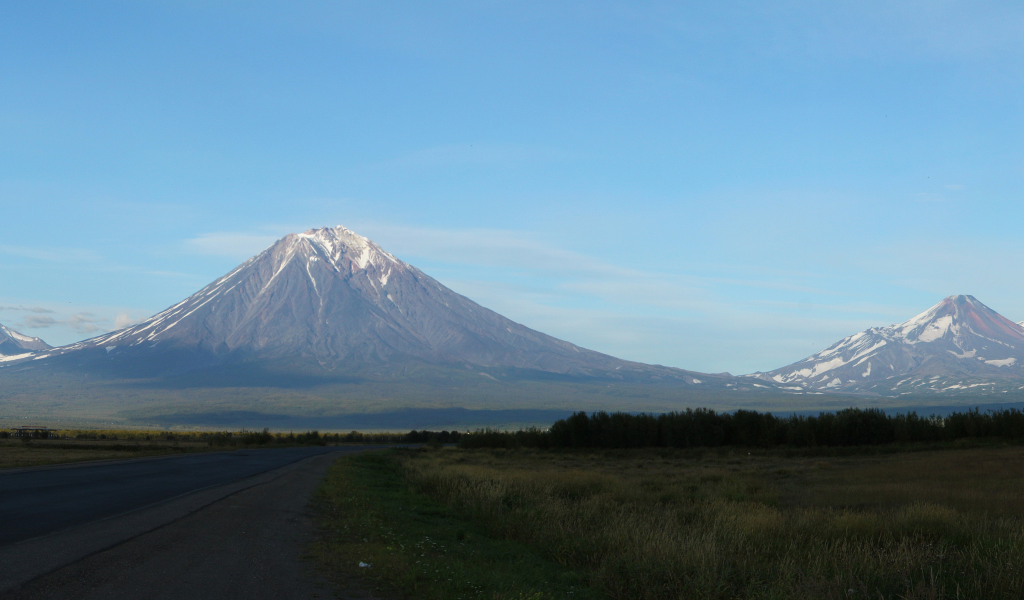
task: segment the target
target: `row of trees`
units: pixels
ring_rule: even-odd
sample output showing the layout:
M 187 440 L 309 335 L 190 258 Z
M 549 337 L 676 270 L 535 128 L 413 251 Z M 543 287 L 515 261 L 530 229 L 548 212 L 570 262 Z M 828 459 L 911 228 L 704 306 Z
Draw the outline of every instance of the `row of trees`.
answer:
M 982 413 L 976 409 L 939 416 L 921 417 L 914 412 L 890 415 L 878 409 L 852 408 L 813 416 L 778 417 L 772 414 L 745 410 L 718 412 L 708 409 L 696 409 L 660 414 L 614 412 L 577 413 L 557 421 L 547 431 L 535 428 L 513 432 L 485 430 L 466 435 L 456 431 L 412 431 L 408 433 L 322 433 L 315 431 L 300 433 L 273 433 L 268 430 L 231 432 L 119 432 L 115 433 L 75 432 L 77 439 L 120 440 L 160 439 L 178 441 L 206 442 L 213 446 L 323 444 L 332 443 L 383 444 L 407 443 L 446 444 L 457 443 L 466 448 L 490 447 L 577 448 L 625 448 L 664 447 L 683 448 L 729 446 L 764 447 L 819 447 L 950 441 L 968 438 L 996 438 L 1024 440 L 1024 412 L 1011 408 Z
M 728 446 L 765 447 L 789 446 L 796 447 L 844 446 L 923 442 L 938 442 L 969 438 L 1024 439 L 1024 412 L 1017 409 L 1005 409 L 983 413 L 975 409 L 943 416 L 921 417 L 914 412 L 889 415 L 878 409 L 851 408 L 835 412 L 823 412 L 816 416 L 800 416 L 778 417 L 770 413 L 742 410 L 721 413 L 708 409 L 693 409 L 656 415 L 615 412 L 575 413 L 570 417 L 557 421 L 547 430 L 531 429 L 514 432 L 482 431 L 461 437 L 461 447 L 610 448 L 672 447 L 682 448 Z
M 324 445 L 332 443 L 381 444 L 418 443 L 441 444 L 459 443 L 462 434 L 457 431 L 440 431 L 416 430 L 406 433 L 365 433 L 354 431 L 347 433 L 321 433 L 317 430 L 298 433 L 275 433 L 266 428 L 261 431 L 242 430 L 237 432 L 225 431 L 154 432 L 138 431 L 59 431 L 55 437 L 66 439 L 105 441 L 130 441 L 134 442 L 147 441 L 202 442 L 214 446 L 269 445 L 273 444 L 288 445 L 304 444 L 311 445 Z M 11 433 L 6 430 L 0 430 L 0 438 L 11 438 Z M 45 437 L 41 435 L 35 437 L 25 436 L 26 440 Z
M 212 445 L 254 445 L 289 444 L 324 445 L 332 443 L 381 444 L 412 443 L 430 443 L 443 444 L 459 442 L 461 435 L 458 431 L 413 431 L 404 434 L 394 433 L 363 433 L 356 431 L 345 433 L 323 433 L 312 431 L 297 434 L 271 433 L 268 428 L 258 432 L 244 430 L 238 433 L 220 432 L 211 434 L 207 441 Z

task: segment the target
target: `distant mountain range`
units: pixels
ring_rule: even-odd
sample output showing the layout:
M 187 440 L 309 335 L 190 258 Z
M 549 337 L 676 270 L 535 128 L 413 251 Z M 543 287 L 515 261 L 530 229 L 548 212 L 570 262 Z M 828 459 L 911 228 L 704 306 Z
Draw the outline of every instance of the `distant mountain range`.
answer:
M 968 294 L 948 297 L 928 310 L 904 322 L 884 327 L 874 327 L 848 337 L 801 361 L 770 372 L 755 374 L 759 378 L 782 386 L 788 391 L 864 393 L 886 396 L 1009 392 L 1024 389 L 1024 327 L 1007 319 Z
M 388 408 L 571 409 L 667 410 L 703 405 L 780 409 L 859 403 L 850 396 L 922 398 L 1024 391 L 1024 329 L 969 296 L 952 296 L 907 322 L 857 333 L 804 360 L 770 372 L 740 376 L 709 374 L 623 360 L 563 341 L 514 322 L 453 291 L 354 232 L 340 226 L 290 234 L 189 297 L 137 325 L 57 348 L 5 328 L 0 329 L 0 404 L 30 412 L 45 404 L 61 415 L 72 405 L 83 414 L 102 404 L 107 415 L 198 422 L 211 410 L 219 415 L 267 413 L 316 415 L 371 412 Z

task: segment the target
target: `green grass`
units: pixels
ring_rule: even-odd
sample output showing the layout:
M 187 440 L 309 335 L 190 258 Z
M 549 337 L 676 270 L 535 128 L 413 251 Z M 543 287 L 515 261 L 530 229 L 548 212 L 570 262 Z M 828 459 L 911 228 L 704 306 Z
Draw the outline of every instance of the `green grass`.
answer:
M 0 439 L 0 469 L 30 467 L 99 460 L 125 459 L 175 454 L 185 452 L 204 451 L 209 449 L 206 444 L 195 444 L 173 445 L 169 443 L 151 442 L 138 443 L 134 442 L 89 442 L 46 440 L 35 440 L 28 442 L 15 439 Z
M 58 430 L 54 439 L 40 439 L 0 438 L 0 469 L 30 467 L 99 460 L 126 459 L 186 453 L 221 451 L 256 447 L 263 448 L 297 446 L 327 442 L 321 437 L 316 438 L 306 433 L 295 435 L 243 432 L 171 432 L 156 430 L 107 430 Z
M 314 554 L 329 570 L 369 577 L 385 589 L 410 594 L 415 598 L 445 600 L 470 599 L 507 600 L 536 600 L 599 597 L 586 585 L 584 576 L 572 568 L 552 562 L 525 544 L 496 538 L 459 511 L 412 489 L 407 481 L 403 463 L 418 452 L 407 450 L 390 450 L 342 458 L 333 466 L 317 495 L 322 525 L 327 535 L 315 545 Z M 360 569 L 360 562 L 373 566 Z
M 636 451 L 440 450 L 369 455 L 338 464 L 323 492 L 332 502 L 332 543 L 321 548 L 321 558 L 340 567 L 378 561 L 369 571 L 419 598 L 495 597 L 491 588 L 444 588 L 445 582 L 519 576 L 521 556 L 552 566 L 525 579 L 525 589 L 503 584 L 493 587 L 506 597 L 541 592 L 557 598 L 578 597 L 555 587 L 567 577 L 593 596 L 625 600 L 696 599 L 835 599 L 922 600 L 1024 597 L 1024 447 L 985 447 L 855 456 L 793 456 L 783 452 L 640 450 Z M 510 544 L 517 550 L 476 564 L 449 558 L 469 545 Z

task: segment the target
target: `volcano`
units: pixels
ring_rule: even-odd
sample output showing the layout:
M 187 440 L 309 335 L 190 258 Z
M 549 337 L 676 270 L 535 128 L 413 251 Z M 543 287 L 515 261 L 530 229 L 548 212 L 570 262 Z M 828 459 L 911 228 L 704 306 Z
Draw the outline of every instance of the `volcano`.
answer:
M 843 339 L 822 351 L 794 364 L 770 372 L 754 374 L 758 378 L 775 383 L 788 390 L 866 392 L 888 395 L 973 391 L 990 392 L 1018 388 L 1024 377 L 1024 327 L 1006 318 L 969 295 L 949 296 L 926 311 L 904 322 L 886 327 L 871 328 Z
M 233 365 L 254 365 L 266 372 L 286 372 L 312 378 L 352 374 L 405 377 L 417 365 L 427 364 L 460 369 L 481 369 L 490 377 L 534 377 L 539 374 L 615 380 L 675 381 L 693 386 L 726 378 L 622 360 L 563 341 L 521 325 L 473 302 L 343 226 L 288 235 L 191 296 L 139 324 L 34 356 L 32 366 L 52 364 L 117 373 L 123 377 L 163 377 Z
M 52 347 L 39 338 L 25 335 L 0 324 L 0 356 L 7 357 L 11 357 L 23 355 L 38 351 L 50 349 Z

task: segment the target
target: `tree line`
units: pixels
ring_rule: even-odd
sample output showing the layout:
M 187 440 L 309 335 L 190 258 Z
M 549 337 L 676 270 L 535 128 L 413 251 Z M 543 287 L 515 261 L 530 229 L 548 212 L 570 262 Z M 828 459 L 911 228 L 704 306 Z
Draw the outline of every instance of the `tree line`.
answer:
M 923 417 L 914 412 L 889 415 L 877 408 L 862 409 L 853 408 L 811 416 L 797 415 L 782 417 L 750 410 L 719 412 L 709 409 L 699 408 L 660 414 L 613 412 L 579 412 L 557 421 L 547 431 L 535 428 L 511 432 L 484 430 L 461 436 L 460 446 L 467 448 L 499 447 L 568 448 L 640 448 L 651 447 L 684 448 L 730 446 L 761 447 L 825 447 L 927 442 L 943 442 L 969 438 L 1024 439 L 1024 412 L 1013 408 L 984 412 L 974 409 L 942 416 Z
M 268 428 L 258 432 L 244 430 L 238 433 L 219 432 L 214 434 L 209 440 L 210 445 L 252 445 L 285 444 L 325 445 L 331 443 L 383 444 L 408 443 L 421 443 L 444 444 L 459 442 L 461 435 L 458 431 L 443 431 L 413 430 L 407 433 L 365 433 L 354 431 L 347 433 L 323 433 L 312 431 L 298 434 L 271 433 Z
M 242 430 L 238 431 L 203 431 L 171 432 L 122 430 L 110 431 L 61 430 L 50 436 L 58 439 L 114 442 L 127 441 L 135 442 L 148 441 L 204 442 L 211 446 L 290 445 L 324 445 L 332 443 L 375 444 L 447 444 L 458 443 L 463 434 L 457 431 L 447 431 L 413 430 L 407 433 L 377 432 L 322 433 L 316 430 L 297 433 L 272 432 L 267 427 L 261 431 Z M 13 437 L 10 431 L 0 429 L 0 440 Z M 22 440 L 44 439 L 40 436 L 24 436 Z

